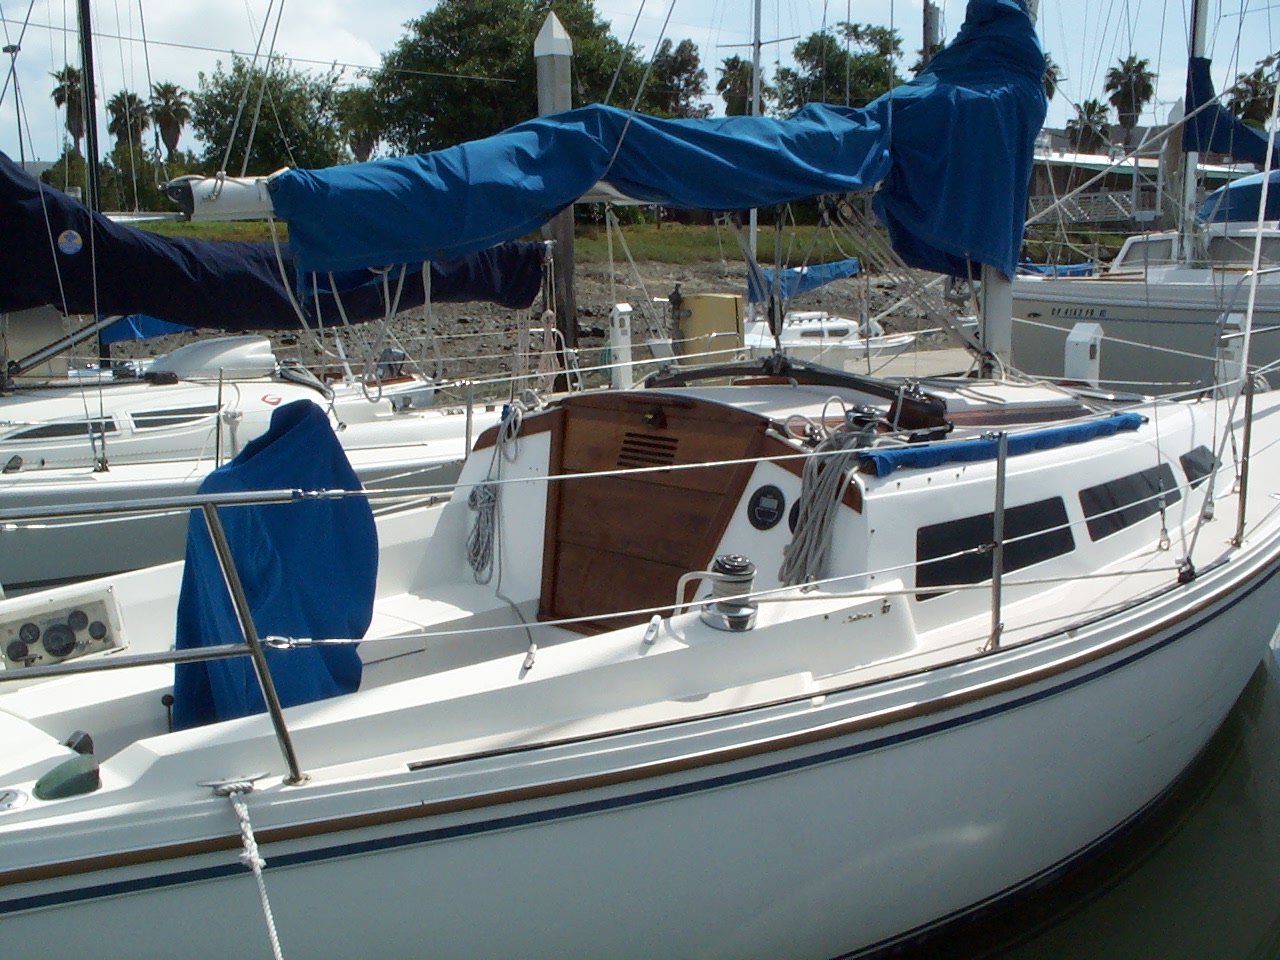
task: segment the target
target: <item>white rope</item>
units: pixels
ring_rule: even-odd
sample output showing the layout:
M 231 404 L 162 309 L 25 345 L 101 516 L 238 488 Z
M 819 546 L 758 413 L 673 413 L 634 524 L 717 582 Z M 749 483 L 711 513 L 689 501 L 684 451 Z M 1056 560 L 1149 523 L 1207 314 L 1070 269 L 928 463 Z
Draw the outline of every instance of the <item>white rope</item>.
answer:
M 502 461 L 513 462 L 516 456 L 514 444 L 519 435 L 525 407 L 520 400 L 512 400 L 507 416 L 500 423 L 490 466 L 485 480 L 472 488 L 468 496 L 468 507 L 476 513 L 476 519 L 467 541 L 467 560 L 477 583 L 486 584 L 492 581 L 497 531 L 497 515 Z
M 252 871 L 256 882 L 274 958 L 278 960 L 284 959 L 263 876 L 263 868 L 266 862 L 260 854 L 254 835 L 249 813 L 243 797 L 253 790 L 253 782 L 245 780 L 228 782 L 214 787 L 215 794 L 228 798 L 238 819 L 243 849 L 240 858 L 241 862 Z
M 858 448 L 867 442 L 861 433 L 839 432 L 824 440 L 815 451 L 831 455 L 827 457 L 809 457 L 803 467 L 796 525 L 792 540 L 783 549 L 784 560 L 778 574 L 779 581 L 785 586 L 793 586 L 821 579 L 825 573 L 837 511 L 845 490 L 850 482 Z

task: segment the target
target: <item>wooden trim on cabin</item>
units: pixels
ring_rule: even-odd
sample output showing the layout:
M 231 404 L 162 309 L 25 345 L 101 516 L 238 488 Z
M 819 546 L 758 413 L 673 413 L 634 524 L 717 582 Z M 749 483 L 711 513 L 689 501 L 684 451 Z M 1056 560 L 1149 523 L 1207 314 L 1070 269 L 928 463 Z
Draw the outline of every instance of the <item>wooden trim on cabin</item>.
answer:
M 766 434 L 762 439 L 761 448 L 757 456 L 769 459 L 782 469 L 802 479 L 804 464 L 809 456 L 809 452 L 797 450 L 776 437 Z M 864 500 L 859 480 L 856 473 L 845 488 L 842 498 L 843 504 L 858 513 L 862 513 Z
M 554 419 L 551 415 L 555 414 L 559 408 L 552 408 L 527 414 L 521 423 L 521 427 L 518 436 L 523 437 L 534 435 L 554 429 Z M 474 442 L 473 451 L 478 451 L 495 446 L 501 424 L 486 428 Z
M 561 439 L 551 459 L 550 475 L 570 477 L 549 484 L 539 614 L 542 620 L 580 619 L 573 628 L 584 633 L 600 632 L 647 619 L 647 615 L 616 616 L 613 612 L 674 605 L 676 581 L 685 573 L 706 569 L 737 508 L 755 464 L 721 462 L 757 459 L 769 421 L 760 415 L 706 400 L 654 392 L 579 394 L 560 403 L 565 418 L 556 425 Z M 707 469 L 651 469 L 619 476 L 614 472 L 631 467 L 683 467 L 707 463 Z M 609 598 L 610 609 L 597 609 L 600 598 Z M 611 511 L 616 512 L 609 522 L 600 522 Z

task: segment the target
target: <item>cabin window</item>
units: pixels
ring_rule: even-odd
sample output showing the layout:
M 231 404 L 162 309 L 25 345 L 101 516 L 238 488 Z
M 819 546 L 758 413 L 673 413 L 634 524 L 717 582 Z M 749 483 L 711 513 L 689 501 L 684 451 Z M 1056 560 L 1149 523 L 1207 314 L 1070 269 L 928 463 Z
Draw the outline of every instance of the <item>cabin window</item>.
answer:
M 5 438 L 5 442 L 59 439 L 89 437 L 91 430 L 93 436 L 115 433 L 117 429 L 113 419 L 100 419 L 91 421 L 80 420 L 72 422 L 44 424 L 21 431 Z
M 992 552 L 973 552 L 993 543 L 994 514 L 991 512 L 918 528 L 917 533 L 916 589 L 978 583 L 992 578 Z M 1005 572 L 1011 572 L 1071 552 L 1075 547 L 1063 499 L 1057 497 L 1028 504 L 1007 508 L 1005 512 Z M 945 591 L 917 593 L 917 599 L 924 600 L 942 595 Z
M 1179 458 L 1182 467 L 1191 487 L 1194 488 L 1204 481 L 1204 479 L 1212 474 L 1217 464 L 1217 459 L 1210 449 L 1202 445 L 1193 449 Z
M 1122 260 L 1116 263 L 1112 269 L 1128 268 L 1137 270 L 1145 266 L 1170 264 L 1174 262 L 1174 238 L 1161 238 L 1135 242 L 1130 245 Z
M 1079 497 L 1091 539 L 1097 541 L 1116 533 L 1160 511 L 1162 507 L 1177 503 L 1181 497 L 1172 469 L 1167 463 L 1080 491 Z
M 1251 266 L 1253 261 L 1254 247 L 1254 237 L 1238 237 L 1216 236 L 1208 240 L 1208 258 L 1213 266 Z M 1266 263 L 1280 262 L 1280 238 L 1263 238 L 1261 253 L 1261 262 Z
M 139 430 L 171 427 L 200 421 L 216 414 L 219 409 L 217 405 L 207 405 L 196 407 L 131 413 L 134 427 Z

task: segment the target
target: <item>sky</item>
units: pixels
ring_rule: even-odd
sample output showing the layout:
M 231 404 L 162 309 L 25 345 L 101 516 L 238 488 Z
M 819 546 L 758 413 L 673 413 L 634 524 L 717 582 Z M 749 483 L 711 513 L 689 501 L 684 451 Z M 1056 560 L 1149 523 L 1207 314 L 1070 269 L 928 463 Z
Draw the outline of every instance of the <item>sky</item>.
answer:
M 92 0 L 99 104 L 122 87 L 145 94 L 149 77 L 194 89 L 200 70 L 208 73 L 233 50 L 252 54 L 271 0 Z M 1189 0 L 1041 0 L 1039 26 L 1043 46 L 1060 66 L 1065 80 L 1051 105 L 1047 125 L 1061 127 L 1074 112 L 1070 104 L 1101 96 L 1106 70 L 1131 52 L 1146 58 L 1159 77 L 1156 98 L 1142 122 L 1163 122 L 1183 91 Z M 354 79 L 360 67 L 373 67 L 403 34 L 403 24 L 433 6 L 431 0 L 294 0 L 284 6 L 274 50 L 320 72 L 334 61 L 348 65 L 345 75 Z M 21 44 L 14 61 L 23 110 L 23 142 L 28 159 L 54 160 L 62 151 L 61 121 L 52 104 L 50 72 L 78 60 L 75 33 L 76 0 L 0 0 L 4 45 Z M 601 18 L 611 23 L 613 35 L 651 53 L 661 37 L 694 40 L 713 88 L 717 63 L 734 53 L 749 58 L 753 18 L 751 0 L 601 0 L 595 0 Z M 895 27 L 904 35 L 908 67 L 920 46 L 922 0 L 760 0 L 765 75 L 786 59 L 796 40 L 840 19 Z M 1209 42 L 1218 89 L 1280 44 L 1280 6 L 1269 0 L 1210 0 Z M 18 157 L 18 119 L 11 79 L 0 102 L 0 151 Z M 953 37 L 963 18 L 964 0 L 940 0 L 944 37 Z M 100 107 L 100 142 L 108 143 Z M 9 58 L 0 56 L 0 67 L 8 78 Z M 709 98 L 719 112 L 724 106 L 714 94 Z M 192 146 L 188 131 L 181 146 Z

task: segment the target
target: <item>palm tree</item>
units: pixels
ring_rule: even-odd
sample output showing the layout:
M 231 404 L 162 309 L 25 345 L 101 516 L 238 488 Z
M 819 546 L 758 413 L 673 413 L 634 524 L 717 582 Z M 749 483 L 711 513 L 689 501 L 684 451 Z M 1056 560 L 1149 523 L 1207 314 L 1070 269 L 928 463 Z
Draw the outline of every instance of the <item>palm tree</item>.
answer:
M 381 123 L 376 97 L 372 87 L 360 86 L 339 91 L 337 95 L 337 111 L 339 122 L 347 143 L 357 161 L 364 162 L 369 159 L 381 135 Z
M 1109 125 L 1109 107 L 1100 100 L 1095 99 L 1086 101 L 1077 107 L 1077 116 L 1066 123 L 1066 133 L 1076 152 L 1083 153 L 1099 153 L 1106 148 L 1108 140 L 1107 133 Z
M 166 82 L 154 84 L 150 106 L 151 116 L 159 130 L 161 138 L 165 145 L 168 159 L 173 160 L 182 129 L 192 116 L 191 104 L 187 92 L 175 84 Z
M 1275 67 L 1277 56 L 1273 54 L 1259 61 L 1252 72 L 1239 74 L 1227 97 L 1227 105 L 1232 114 L 1246 123 L 1259 129 L 1264 129 L 1270 116 L 1271 106 L 1276 86 Z
M 722 97 L 726 106 L 725 112 L 727 116 L 748 115 L 752 113 L 751 106 L 753 82 L 751 61 L 734 55 L 724 59 L 721 67 L 717 68 L 720 76 L 716 84 L 716 93 Z M 761 113 L 764 114 L 764 106 L 770 99 L 771 89 L 762 82 L 761 93 Z
M 58 83 L 50 94 L 57 108 L 66 108 L 65 125 L 75 144 L 78 153 L 79 145 L 84 136 L 84 101 L 80 70 L 67 64 L 63 69 L 49 75 Z
M 1109 103 L 1116 108 L 1120 125 L 1126 131 L 1126 144 L 1131 145 L 1134 130 L 1142 110 L 1154 97 L 1154 82 L 1157 76 L 1149 70 L 1149 61 L 1131 54 L 1116 67 L 1109 68 L 1104 86 L 1104 93 L 1110 93 Z
M 1045 53 L 1044 57 L 1045 63 L 1044 73 L 1042 79 L 1046 96 L 1049 100 L 1053 99 L 1062 79 L 1061 69 L 1052 58 L 1050 54 Z
M 108 133 L 117 139 L 118 143 L 129 142 L 140 149 L 142 132 L 150 126 L 150 119 L 146 105 L 136 93 L 122 90 L 116 93 L 107 103 L 108 118 Z

